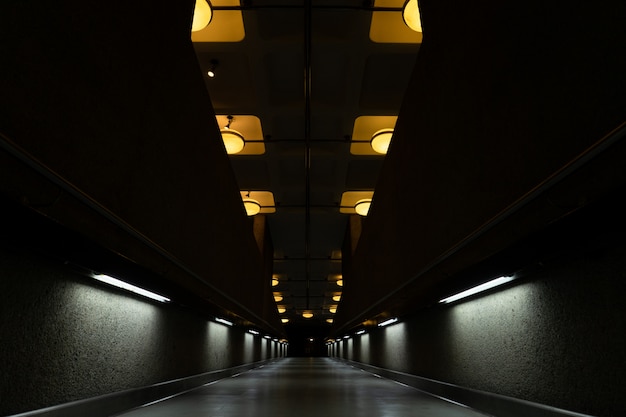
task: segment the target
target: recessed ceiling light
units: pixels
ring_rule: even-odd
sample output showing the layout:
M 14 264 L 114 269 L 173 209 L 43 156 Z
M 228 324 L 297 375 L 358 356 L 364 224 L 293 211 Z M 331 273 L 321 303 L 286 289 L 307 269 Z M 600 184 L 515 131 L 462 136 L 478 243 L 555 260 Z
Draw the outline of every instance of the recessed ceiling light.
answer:
M 339 302 L 341 298 L 341 297 L 340 293 L 339 295 L 335 295 L 332 297 L 333 301 Z
M 261 209 L 259 202 L 253 199 L 244 199 L 243 201 L 244 207 L 248 216 L 253 216 L 259 213 Z M 272 285 L 274 285 L 273 282 Z
M 405 24 L 411 29 L 417 32 L 422 32 L 421 18 L 419 13 L 418 0 L 407 0 L 404 6 L 402 14 Z
M 278 313 L 281 314 L 285 313 L 286 311 L 286 307 L 282 306 L 278 306 L 277 309 L 278 309 Z
M 303 315 L 302 316 L 307 319 L 312 318 L 314 316 L 312 312 L 305 312 L 301 314 Z
M 281 321 L 283 323 L 288 323 L 289 321 L 289 319 L 287 318 L 282 318 Z
M 281 295 L 274 295 L 274 298 L 275 302 L 279 302 L 283 300 L 283 296 Z
M 201 30 L 205 28 L 209 24 L 211 20 L 213 15 L 212 11 L 212 7 L 209 0 L 196 0 L 194 11 L 191 31 L 193 32 Z
M 374 133 L 370 141 L 370 145 L 374 151 L 380 154 L 387 154 L 388 149 L 393 135 L 394 129 L 381 129 Z
M 371 199 L 364 199 L 357 201 L 354 207 L 356 213 L 364 217 L 367 216 L 371 205 Z
M 337 285 L 339 286 L 343 286 L 343 281 L 344 280 L 340 279 L 336 281 Z

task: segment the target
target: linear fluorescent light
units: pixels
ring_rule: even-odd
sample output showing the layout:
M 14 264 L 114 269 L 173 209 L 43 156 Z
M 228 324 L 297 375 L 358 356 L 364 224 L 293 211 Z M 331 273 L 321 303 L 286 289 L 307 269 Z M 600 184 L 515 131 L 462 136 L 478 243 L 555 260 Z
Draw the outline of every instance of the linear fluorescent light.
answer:
M 267 335 L 264 335 L 266 336 L 262 336 L 266 339 L 270 339 L 271 341 L 271 336 Z
M 378 327 L 383 327 L 394 323 L 398 321 L 398 319 L 396 318 L 393 318 L 389 319 L 380 323 L 378 323 Z
M 215 319 L 216 322 L 224 324 L 228 326 L 233 326 L 233 323 L 227 320 L 217 317 Z
M 365 333 L 365 330 L 360 330 L 356 332 L 356 335 L 361 335 Z
M 482 284 L 459 293 L 449 297 L 440 300 L 439 303 L 443 303 L 445 304 L 453 302 L 490 289 L 495 287 L 509 282 L 513 280 L 515 276 L 503 276 Z
M 134 293 L 163 303 L 172 301 L 168 298 L 144 289 L 138 287 L 107 275 L 101 274 L 93 274 L 92 277 L 97 280 L 114 286 Z
M 251 329 L 249 329 L 248 332 L 254 335 L 259 335 L 259 332 L 255 330 Z

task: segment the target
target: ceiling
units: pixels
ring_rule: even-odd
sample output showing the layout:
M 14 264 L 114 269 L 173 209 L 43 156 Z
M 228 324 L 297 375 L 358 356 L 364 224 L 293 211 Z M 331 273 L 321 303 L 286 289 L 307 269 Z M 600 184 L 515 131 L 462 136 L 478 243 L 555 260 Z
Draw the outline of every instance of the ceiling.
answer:
M 335 282 L 341 278 L 341 250 L 349 217 L 356 216 L 353 205 L 360 198 L 372 196 L 384 157 L 370 149 L 369 140 L 378 129 L 393 128 L 421 41 L 421 34 L 410 30 L 404 23 L 400 12 L 405 0 L 379 0 L 370 3 L 359 0 L 255 0 L 242 4 L 237 0 L 212 0 L 214 15 L 207 28 L 192 34 L 192 40 L 220 128 L 224 128 L 229 115 L 233 117 L 230 127 L 242 133 L 247 140 L 242 153 L 229 156 L 243 198 L 264 192 L 271 199 L 262 201 L 262 216 L 267 216 L 274 251 L 273 274 L 280 281 L 273 291 L 284 298 L 276 305 L 287 310 L 280 316 L 291 324 L 326 325 L 333 316 L 330 309 L 338 304 L 332 297 L 341 295 L 342 288 Z M 205 75 L 215 67 L 215 78 Z M 308 319 L 302 317 L 305 311 L 315 315 Z

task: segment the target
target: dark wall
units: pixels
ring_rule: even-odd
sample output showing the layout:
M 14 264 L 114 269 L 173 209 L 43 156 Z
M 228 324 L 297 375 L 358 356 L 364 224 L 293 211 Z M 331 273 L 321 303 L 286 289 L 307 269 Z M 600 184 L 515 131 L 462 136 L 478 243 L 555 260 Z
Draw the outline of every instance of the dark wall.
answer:
M 488 294 L 449 305 L 434 305 L 400 318 L 399 323 L 383 328 L 370 328 L 366 334 L 342 341 L 330 348 L 332 353 L 345 358 L 462 386 L 504 395 L 597 416 L 623 416 L 626 412 L 623 397 L 626 387 L 624 376 L 626 372 L 626 311 L 624 307 L 626 288 L 626 221 L 624 217 L 623 189 L 614 196 L 605 199 L 494 257 L 493 263 L 502 266 L 521 258 L 532 262 L 512 285 Z M 484 280 L 494 276 L 484 275 Z
M 80 271 L 57 260 L 3 243 L 0 249 L 0 415 L 11 414 L 146 385 L 275 357 L 280 354 L 276 343 L 248 333 L 245 328 L 227 327 L 176 303 L 162 305 L 98 283 Z

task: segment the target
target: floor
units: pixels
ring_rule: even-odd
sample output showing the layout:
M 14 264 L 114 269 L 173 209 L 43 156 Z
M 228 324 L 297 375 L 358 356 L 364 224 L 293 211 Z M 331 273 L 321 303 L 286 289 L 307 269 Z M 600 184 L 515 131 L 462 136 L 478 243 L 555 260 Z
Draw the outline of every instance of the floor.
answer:
M 264 366 L 209 384 L 176 397 L 118 415 L 125 417 L 240 417 L 244 416 L 255 417 L 344 417 L 348 416 L 369 417 L 415 416 L 426 417 L 485 417 L 482 413 L 427 395 L 415 389 L 374 375 L 328 358 L 285 358 Z

